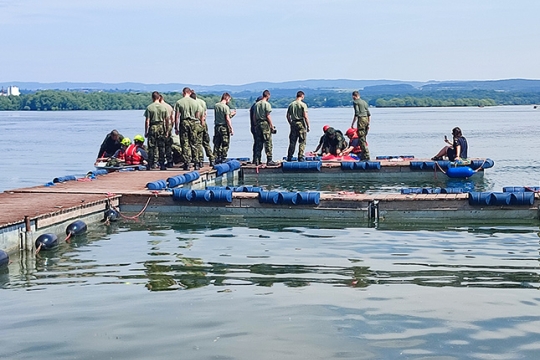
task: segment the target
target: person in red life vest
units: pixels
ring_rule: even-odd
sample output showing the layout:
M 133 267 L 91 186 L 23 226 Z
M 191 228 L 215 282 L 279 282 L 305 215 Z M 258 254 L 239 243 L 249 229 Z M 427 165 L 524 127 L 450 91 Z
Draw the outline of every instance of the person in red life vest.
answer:
M 145 139 L 142 135 L 136 135 L 134 138 L 134 142 L 126 149 L 125 154 L 125 161 L 126 165 L 147 165 L 148 155 L 144 147 L 144 143 Z
M 361 150 L 360 142 L 357 131 L 353 128 L 349 128 L 346 132 L 346 134 L 345 134 L 349 139 L 349 146 L 341 153 L 344 155 L 348 155 L 352 154 L 356 155 L 360 158 L 361 158 L 362 148 Z
M 121 146 L 107 162 L 106 166 L 110 167 L 114 167 L 123 166 L 125 163 L 125 155 L 127 148 L 131 145 L 131 141 L 130 139 L 125 137 L 121 142 Z

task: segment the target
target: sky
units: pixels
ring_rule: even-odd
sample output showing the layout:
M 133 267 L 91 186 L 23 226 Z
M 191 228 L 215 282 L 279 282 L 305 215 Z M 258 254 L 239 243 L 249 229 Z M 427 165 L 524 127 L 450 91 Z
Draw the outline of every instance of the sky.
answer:
M 540 79 L 540 1 L 536 0 L 284 0 L 232 0 L 228 1 L 206 0 L 45 0 L 0 0 L 0 82 L 137 82 L 150 84 L 177 83 L 207 85 L 224 84 L 237 85 L 262 81 L 276 82 L 311 79 L 398 80 L 404 81 L 489 80 L 516 78 Z

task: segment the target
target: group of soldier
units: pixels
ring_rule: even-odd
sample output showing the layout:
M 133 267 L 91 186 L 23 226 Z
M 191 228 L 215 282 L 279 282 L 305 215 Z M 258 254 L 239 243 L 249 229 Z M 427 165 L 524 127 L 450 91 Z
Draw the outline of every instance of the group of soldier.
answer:
M 195 170 L 202 168 L 204 155 L 203 148 L 211 165 L 226 161 L 230 142 L 230 137 L 233 133 L 232 120 L 237 111 L 228 108 L 231 97 L 228 93 L 223 93 L 221 101 L 214 106 L 214 149 L 210 149 L 210 138 L 206 121 L 207 111 L 206 102 L 198 97 L 194 91 L 187 87 L 182 90 L 183 97 L 176 102 L 174 107 L 164 102 L 162 95 L 157 92 L 152 93 L 152 102 L 145 111 L 145 135 L 148 147 L 148 169 L 165 169 L 172 166 L 176 162 L 183 162 L 183 169 L 188 170 L 192 164 Z M 256 165 L 261 165 L 263 148 L 266 156 L 266 166 L 278 165 L 273 159 L 272 137 L 277 131 L 271 117 L 270 91 L 265 90 L 250 108 L 250 124 L 253 137 L 252 162 Z M 304 161 L 307 134 L 310 130 L 308 108 L 304 101 L 305 93 L 298 90 L 296 99 L 289 104 L 286 115 L 290 128 L 287 161 L 292 161 L 298 143 L 298 161 Z M 371 116 L 367 103 L 361 99 L 358 91 L 352 93 L 354 112 L 353 122 L 346 135 L 351 139 L 356 139 L 356 148 L 362 160 L 369 160 L 369 152 L 366 141 Z M 327 152 L 337 155 L 346 154 L 354 149 L 343 145 L 343 134 L 338 130 L 326 126 L 319 145 L 323 153 Z M 178 136 L 178 142 L 174 142 L 174 136 Z
M 210 137 L 206 120 L 207 112 L 207 106 L 205 101 L 197 97 L 195 91 L 187 87 L 182 90 L 182 98 L 175 103 L 174 108 L 163 100 L 162 95 L 157 92 L 152 93 L 152 103 L 147 108 L 144 114 L 145 120 L 145 135 L 147 139 L 149 162 L 148 169 L 159 169 L 163 170 L 174 165 L 174 162 L 183 162 L 183 169 L 188 170 L 192 164 L 195 170 L 202 168 L 204 151 L 211 164 L 222 162 L 226 159 L 230 141 L 230 137 L 233 133 L 231 118 L 236 114 L 236 110 L 231 110 L 228 105 L 232 97 L 227 93 L 223 94 L 220 102 L 214 106 L 215 117 L 214 130 L 214 150 L 210 146 Z M 179 141 L 174 141 L 176 136 Z

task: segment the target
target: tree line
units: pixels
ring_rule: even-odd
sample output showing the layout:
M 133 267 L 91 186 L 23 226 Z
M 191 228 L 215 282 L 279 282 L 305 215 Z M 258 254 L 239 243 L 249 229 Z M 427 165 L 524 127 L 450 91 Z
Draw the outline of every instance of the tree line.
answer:
M 48 111 L 71 110 L 143 110 L 151 103 L 151 94 L 144 92 L 139 93 L 131 92 L 122 93 L 116 92 L 90 92 L 45 90 L 18 96 L 0 96 L 0 111 Z M 368 102 L 370 106 L 379 107 L 428 107 L 473 106 L 520 105 L 540 104 L 540 92 L 502 92 L 487 90 L 474 90 L 470 91 L 448 91 L 416 92 L 412 94 L 386 94 L 388 95 L 362 93 L 362 98 Z M 350 92 L 329 91 L 328 93 L 317 92 L 310 97 L 307 89 L 305 101 L 309 107 L 320 108 L 346 107 L 352 105 Z M 234 98 L 230 104 L 234 108 L 249 108 L 255 100 L 257 95 L 253 94 L 248 97 L 242 97 Z M 270 102 L 274 108 L 286 108 L 295 97 L 283 96 L 271 97 Z M 220 101 L 221 94 L 197 94 L 206 102 L 209 110 Z M 181 93 L 163 93 L 165 101 L 172 105 L 182 97 Z

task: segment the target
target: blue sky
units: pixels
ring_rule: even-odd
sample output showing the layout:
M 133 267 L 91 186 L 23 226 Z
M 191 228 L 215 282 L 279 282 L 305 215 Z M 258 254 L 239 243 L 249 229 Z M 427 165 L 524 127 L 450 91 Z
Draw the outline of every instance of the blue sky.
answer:
M 274 82 L 309 79 L 385 79 L 415 81 L 442 80 L 481 80 L 515 78 L 540 79 L 540 19 L 540 1 L 536 0 L 341 0 L 271 0 L 266 2 L 254 0 L 223 1 L 205 0 L 152 0 L 0 0 L 0 42 L 1 46 L 0 81 L 75 82 L 118 82 L 214 84 L 242 84 L 259 81 Z

